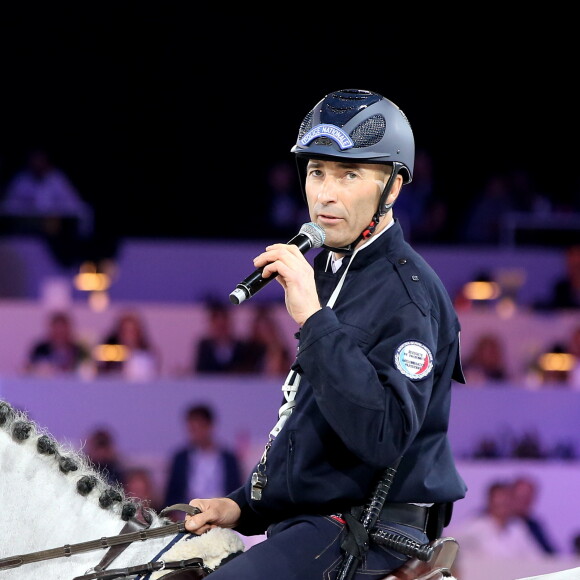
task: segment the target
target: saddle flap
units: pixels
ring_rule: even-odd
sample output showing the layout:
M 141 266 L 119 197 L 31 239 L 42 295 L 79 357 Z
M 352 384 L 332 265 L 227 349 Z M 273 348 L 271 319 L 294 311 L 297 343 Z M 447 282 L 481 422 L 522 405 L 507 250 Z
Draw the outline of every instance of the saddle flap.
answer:
M 381 580 L 439 580 L 443 578 L 452 578 L 451 570 L 456 558 L 458 552 L 459 546 L 456 540 L 451 537 L 438 538 L 429 544 L 433 547 L 433 553 L 430 559 L 426 562 L 416 558 L 412 558 L 404 564 L 386 576 Z

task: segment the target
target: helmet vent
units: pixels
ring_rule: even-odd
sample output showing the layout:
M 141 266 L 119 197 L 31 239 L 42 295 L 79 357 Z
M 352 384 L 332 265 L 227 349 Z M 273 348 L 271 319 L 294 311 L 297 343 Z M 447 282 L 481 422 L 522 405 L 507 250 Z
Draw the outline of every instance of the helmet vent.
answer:
M 372 146 L 380 142 L 385 133 L 386 127 L 386 121 L 383 115 L 374 115 L 365 120 L 356 127 L 354 129 L 350 134 L 355 144 L 355 148 Z

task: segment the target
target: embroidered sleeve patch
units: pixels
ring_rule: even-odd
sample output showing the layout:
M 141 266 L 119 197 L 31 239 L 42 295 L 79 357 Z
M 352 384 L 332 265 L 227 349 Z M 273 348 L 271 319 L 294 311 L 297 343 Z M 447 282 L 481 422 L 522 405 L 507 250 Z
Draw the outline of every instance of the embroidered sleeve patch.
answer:
M 433 358 L 430 349 L 422 343 L 415 341 L 406 341 L 397 348 L 395 355 L 395 364 L 397 368 L 402 374 L 411 379 L 416 380 L 422 379 L 429 375 L 433 367 Z

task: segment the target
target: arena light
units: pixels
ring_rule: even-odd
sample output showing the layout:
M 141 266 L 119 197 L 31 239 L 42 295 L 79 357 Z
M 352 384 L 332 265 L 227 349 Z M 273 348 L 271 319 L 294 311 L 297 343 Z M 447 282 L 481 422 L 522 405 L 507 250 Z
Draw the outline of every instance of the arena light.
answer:
M 463 293 L 466 298 L 473 301 L 480 301 L 495 300 L 500 296 L 501 292 L 500 286 L 497 282 L 485 280 L 476 280 L 465 284 L 463 288 Z
M 127 359 L 128 354 L 128 350 L 124 345 L 118 344 L 102 344 L 96 346 L 93 350 L 93 357 L 96 361 L 103 362 L 121 362 Z
M 548 352 L 541 355 L 538 360 L 539 367 L 542 371 L 549 372 L 569 372 L 574 368 L 576 361 L 576 357 L 570 353 L 562 352 Z
M 89 292 L 105 292 L 111 285 L 113 276 L 115 272 L 115 266 L 111 261 L 103 262 L 99 267 L 95 262 L 89 261 L 84 261 L 79 268 L 79 273 L 75 275 L 73 283 L 77 290 Z
M 81 291 L 85 291 L 89 292 L 96 291 L 105 291 L 110 287 L 111 281 L 108 275 L 103 273 L 98 273 L 80 273 L 75 276 L 74 281 L 75 288 Z

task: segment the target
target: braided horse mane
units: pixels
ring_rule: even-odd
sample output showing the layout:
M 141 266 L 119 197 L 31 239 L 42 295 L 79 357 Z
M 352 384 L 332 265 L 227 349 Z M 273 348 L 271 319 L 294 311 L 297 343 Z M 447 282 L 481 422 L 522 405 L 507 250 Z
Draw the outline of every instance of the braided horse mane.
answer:
M 155 511 L 147 506 L 141 498 L 127 497 L 121 484 L 113 485 L 108 483 L 105 473 L 95 466 L 85 454 L 57 441 L 45 430 L 28 417 L 25 412 L 17 410 L 6 402 L 0 400 L 0 428 L 20 446 L 35 449 L 38 454 L 46 459 L 47 464 L 67 477 L 62 480 L 75 489 L 78 494 L 89 501 L 94 501 L 96 505 L 126 522 L 136 515 L 140 507 L 143 507 L 143 513 L 148 524 L 152 524 L 156 516 Z M 170 521 L 166 518 L 162 519 L 166 522 Z
M 107 481 L 105 473 L 95 466 L 85 454 L 57 441 L 44 429 L 31 420 L 25 412 L 0 399 L 0 560 L 13 557 L 118 535 L 128 522 L 134 522 L 139 508 L 150 530 L 174 523 L 150 508 L 147 501 L 126 495 L 121 484 L 112 485 Z M 244 546 L 240 538 L 231 530 L 216 528 L 202 535 L 182 533 L 130 543 L 108 568 L 118 568 L 138 565 L 161 558 L 178 560 L 199 557 L 210 569 L 214 569 L 228 556 L 243 551 Z M 46 580 L 71 579 L 84 574 L 98 564 L 106 553 L 101 549 L 30 563 L 14 568 L 0 568 L 0 580 L 22 580 L 26 578 L 42 578 Z M 157 572 L 151 579 L 165 574 Z

